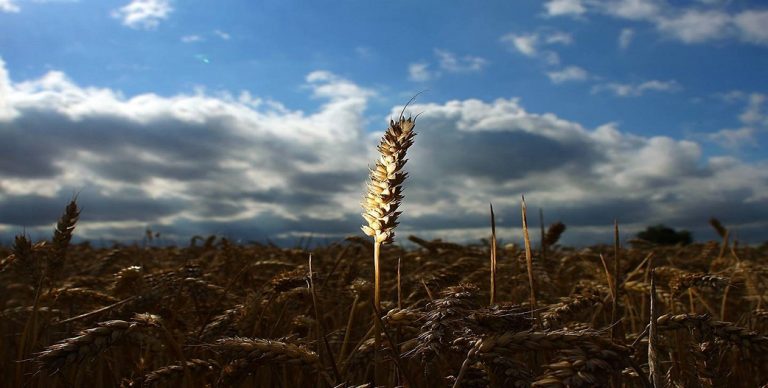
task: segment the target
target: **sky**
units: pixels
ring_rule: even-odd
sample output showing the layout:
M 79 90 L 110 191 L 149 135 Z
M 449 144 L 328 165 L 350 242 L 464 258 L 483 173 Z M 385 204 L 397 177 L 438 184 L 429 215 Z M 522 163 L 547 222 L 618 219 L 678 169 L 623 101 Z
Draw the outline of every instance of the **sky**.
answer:
M 419 94 L 405 112 L 419 116 L 406 170 L 409 174 L 396 242 L 411 234 L 467 243 L 489 236 L 489 203 L 494 205 L 500 239 L 517 243 L 520 238 L 520 199 L 525 194 L 532 224 L 538 226 L 538 209 L 543 209 L 545 225 L 559 220 L 569 226 L 562 242 L 575 245 L 611 242 L 613 220 L 618 220 L 625 240 L 648 225 L 663 224 L 692 231 L 698 241 L 716 238 L 706 220 L 716 216 L 743 242 L 760 243 L 768 239 L 768 3 L 743 0 L 580 0 L 446 1 L 78 0 L 0 0 L 0 241 L 8 243 L 18 233 L 47 237 L 68 201 L 76 196 L 83 210 L 76 236 L 97 242 L 138 241 L 149 228 L 169 243 L 187 243 L 192 236 L 216 234 L 240 241 L 272 241 L 289 245 L 310 236 L 317 241 L 334 241 L 347 235 L 362 235 L 361 200 L 379 136 L 413 96 Z

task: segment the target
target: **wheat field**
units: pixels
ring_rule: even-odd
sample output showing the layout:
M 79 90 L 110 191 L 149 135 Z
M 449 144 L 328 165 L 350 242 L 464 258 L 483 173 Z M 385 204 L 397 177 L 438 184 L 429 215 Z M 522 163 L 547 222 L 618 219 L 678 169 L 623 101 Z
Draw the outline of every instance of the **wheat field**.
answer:
M 381 309 L 376 315 L 373 300 L 373 242 L 357 236 L 310 251 L 257 244 L 239 245 L 221 237 L 193 238 L 187 246 L 130 245 L 101 248 L 69 243 L 79 212 L 74 200 L 66 209 L 50 241 L 32 242 L 20 235 L 12 247 L 2 248 L 1 349 L 0 379 L 10 387 L 256 387 L 360 386 L 371 385 L 423 387 L 448 386 L 476 387 L 649 386 L 757 387 L 768 383 L 768 310 L 763 309 L 768 295 L 767 247 L 740 246 L 729 241 L 727 230 L 720 225 L 723 241 L 683 246 L 656 246 L 638 242 L 626 247 L 612 245 L 573 249 L 556 244 L 565 225 L 553 224 L 527 261 L 525 247 L 508 244 L 495 248 L 492 240 L 468 246 L 410 236 L 411 248 L 384 244 L 381 253 Z M 490 304 L 491 252 L 495 251 L 495 302 Z M 654 307 L 655 321 L 650 319 L 650 290 L 655 289 Z M 374 335 L 378 327 L 382 335 L 377 350 Z M 534 289 L 536 308 L 532 310 L 530 290 Z
M 740 246 L 717 219 L 710 222 L 722 240 L 688 245 L 657 245 L 637 240 L 622 247 L 617 224 L 614 230 L 614 244 L 576 249 L 557 244 L 567 227 L 559 222 L 542 229 L 537 246 L 532 245 L 524 199 L 522 205 L 523 245 L 498 244 L 492 206 L 488 239 L 475 244 L 458 244 L 409 236 L 410 247 L 393 243 L 404 194 L 406 151 L 413 143 L 415 120 L 399 117 L 384 134 L 363 205 L 364 231 L 372 239 L 356 236 L 315 248 L 283 248 L 268 244 L 237 244 L 223 237 L 193 237 L 187 246 L 162 246 L 149 243 L 98 248 L 85 243 L 70 243 L 82 211 L 75 199 L 66 206 L 50 240 L 34 242 L 24 235 L 17 236 L 11 247 L 0 248 L 0 332 L 0 380 L 8 387 L 651 387 L 756 387 L 768 385 L 768 246 Z

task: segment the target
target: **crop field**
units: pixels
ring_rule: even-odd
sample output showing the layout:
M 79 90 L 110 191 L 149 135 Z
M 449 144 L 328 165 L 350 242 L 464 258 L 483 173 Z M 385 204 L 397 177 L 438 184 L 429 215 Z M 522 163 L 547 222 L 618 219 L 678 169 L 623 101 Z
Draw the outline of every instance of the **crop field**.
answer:
M 497 247 L 495 303 L 490 304 L 490 244 L 462 245 L 410 237 L 417 247 L 407 250 L 388 244 L 382 251 L 381 311 L 374 313 L 372 243 L 359 237 L 314 250 L 310 252 L 263 245 L 237 245 L 223 238 L 193 239 L 188 247 L 118 246 L 108 249 L 69 244 L 66 214 L 51 242 L 33 243 L 22 237 L 1 254 L 6 258 L 0 280 L 2 361 L 0 372 L 4 386 L 39 387 L 184 386 L 278 386 L 285 387 L 377 385 L 390 386 L 536 387 L 551 386 L 647 386 L 654 377 L 666 386 L 759 386 L 767 382 L 768 311 L 762 309 L 768 295 L 767 248 L 739 247 L 723 242 L 667 247 L 636 244 L 632 247 L 599 246 L 576 250 L 556 245 L 560 225 L 549 228 L 544 247 L 533 250 L 531 270 L 536 306 L 531 306 L 529 275 L 525 248 L 512 245 Z M 651 267 L 654 271 L 656 325 L 653 347 L 648 342 Z M 382 329 L 378 353 L 375 344 L 375 327 Z
M 492 206 L 488 239 L 472 246 L 408 236 L 409 248 L 393 243 L 403 192 L 405 153 L 414 140 L 414 120 L 402 118 L 391 122 L 379 145 L 380 158 L 370 172 L 370 184 L 363 200 L 363 232 L 371 238 L 356 236 L 313 249 L 287 249 L 268 244 L 237 244 L 223 237 L 193 237 L 187 246 L 153 245 L 150 234 L 145 243 L 96 249 L 87 243 L 70 243 L 82 211 L 75 199 L 66 206 L 49 241 L 32 241 L 24 235 L 17 236 L 11 247 L 0 248 L 0 331 L 0 381 L 11 387 L 344 387 L 363 386 L 448 387 L 757 387 L 768 383 L 768 288 L 768 246 L 740 246 L 718 220 L 709 221 L 721 240 L 687 245 L 659 245 L 637 239 L 622 247 L 617 224 L 612 245 L 575 249 L 557 244 L 567 226 L 558 222 L 540 230 L 539 244 L 532 246 L 524 200 L 522 212 L 523 244 L 498 244 Z

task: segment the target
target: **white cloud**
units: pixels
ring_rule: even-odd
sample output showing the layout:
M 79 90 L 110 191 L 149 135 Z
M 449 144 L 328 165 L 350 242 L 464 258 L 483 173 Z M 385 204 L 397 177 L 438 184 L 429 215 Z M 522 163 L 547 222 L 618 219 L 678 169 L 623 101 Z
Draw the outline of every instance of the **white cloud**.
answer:
M 198 35 L 185 35 L 180 38 L 180 40 L 184 43 L 192 43 L 204 41 L 202 37 Z
M 744 124 L 768 126 L 768 116 L 762 111 L 766 101 L 766 95 L 759 93 L 752 93 L 749 97 L 748 105 L 744 112 L 738 117 Z
M 217 29 L 213 31 L 213 34 L 222 39 L 223 40 L 229 40 L 231 39 L 231 35 L 230 34 L 220 30 Z
M 13 0 L 0 0 L 0 12 L 12 13 L 16 13 L 20 11 L 20 8 L 15 4 L 14 4 Z
M 502 36 L 501 41 L 508 44 L 512 48 L 524 55 L 531 57 L 535 56 L 538 53 L 537 46 L 539 38 L 538 34 L 517 34 L 511 33 L 506 35 Z
M 547 75 L 553 83 L 559 84 L 570 81 L 582 81 L 588 79 L 588 72 L 585 70 L 577 66 L 569 66 L 565 68 L 558 71 L 548 72 Z
M 734 103 L 743 100 L 747 97 L 747 93 L 743 91 L 739 90 L 733 90 L 723 93 L 717 93 L 712 96 L 727 103 Z
M 559 64 L 560 60 L 559 55 L 554 51 L 547 49 L 542 51 L 541 46 L 564 45 L 570 45 L 573 41 L 573 37 L 567 33 L 555 30 L 544 29 L 538 32 L 520 33 L 509 33 L 502 36 L 499 40 L 510 49 L 526 56 L 533 58 L 540 58 L 551 65 Z
M 136 29 L 155 29 L 161 21 L 168 18 L 173 9 L 169 0 L 132 0 L 130 3 L 116 10 L 112 11 L 112 17 L 120 19 L 125 26 Z
M 424 82 L 442 77 L 445 73 L 476 73 L 482 71 L 489 63 L 486 59 L 476 56 L 466 55 L 461 57 L 449 51 L 441 49 L 435 49 L 434 54 L 437 59 L 436 65 L 439 70 L 430 70 L 431 64 L 427 62 L 410 63 L 408 67 L 409 78 L 411 81 Z
M 698 43 L 723 38 L 727 35 L 731 20 L 729 15 L 721 11 L 710 11 L 688 10 L 681 14 L 671 18 L 665 17 L 659 19 L 657 23 L 657 29 L 686 43 Z
M 421 62 L 422 63 L 413 63 L 409 64 L 408 70 L 409 74 L 409 79 L 413 81 L 421 82 L 425 82 L 434 78 L 433 73 L 429 69 L 429 64 Z
M 437 56 L 440 68 L 448 72 L 454 73 L 469 72 L 480 72 L 489 62 L 485 59 L 480 57 L 472 56 L 457 57 L 454 53 L 445 50 L 435 49 L 435 55 Z
M 768 10 L 743 8 L 733 11 L 729 9 L 727 0 L 699 0 L 701 4 L 685 6 L 662 0 L 586 0 L 580 1 L 557 0 L 544 3 L 547 14 L 551 16 L 575 15 L 580 16 L 584 14 L 595 13 L 606 15 L 621 19 L 649 22 L 663 35 L 690 44 L 697 44 L 716 40 L 737 39 L 743 42 L 764 45 L 768 45 L 768 29 L 764 28 L 768 20 Z
M 10 79 L 7 71 L 5 67 L 5 63 L 0 56 L 0 123 L 4 120 L 9 120 L 15 116 L 16 114 L 15 110 L 10 102 L 11 92 L 12 92 Z
M 748 95 L 741 93 L 728 93 L 739 99 L 747 99 L 747 105 L 738 118 L 742 125 L 740 128 L 728 128 L 720 130 L 710 135 L 709 139 L 717 143 L 726 148 L 733 149 L 738 149 L 746 145 L 757 147 L 758 144 L 756 136 L 761 133 L 768 133 L 768 114 L 764 111 L 768 97 L 764 94 L 760 93 L 752 93 Z
M 627 49 L 630 45 L 634 37 L 635 33 L 633 29 L 629 28 L 624 28 L 621 32 L 618 39 L 618 43 L 620 48 L 623 49 Z
M 554 31 L 545 36 L 544 39 L 547 44 L 557 44 L 568 45 L 573 43 L 573 37 L 568 33 L 563 32 L 559 31 Z
M 737 149 L 745 145 L 757 146 L 755 142 L 755 129 L 751 127 L 743 127 L 735 129 L 722 129 L 710 135 L 709 138 L 723 147 L 730 149 Z
M 344 217 L 359 214 L 357 192 L 365 176 L 365 165 L 373 157 L 363 132 L 365 107 L 373 92 L 327 71 L 314 71 L 306 77 L 306 87 L 322 104 L 314 114 L 290 110 L 278 103 L 252 97 L 249 93 L 208 95 L 201 92 L 164 97 L 148 94 L 127 98 L 114 90 L 79 86 L 61 72 L 51 72 L 38 79 L 11 84 L 4 67 L 0 65 L 0 90 L 3 94 L 2 111 L 13 111 L 13 115 L 0 114 L 0 134 L 19 140 L 0 148 L 5 156 L 0 163 L 0 209 L 5 224 L 43 225 L 48 230 L 47 211 L 76 189 L 86 187 L 80 196 L 88 215 L 84 215 L 80 236 L 113 238 L 119 231 L 138 230 L 149 223 L 172 229 L 179 235 L 206 230 L 212 234 L 241 223 L 239 230 L 266 237 L 287 228 L 305 229 L 327 225 L 349 224 Z M 14 211 L 20 204 L 30 204 L 26 214 Z M 258 231 L 263 220 L 271 229 Z M 355 232 L 352 226 L 343 233 Z M 23 139 L 38 138 L 34 143 Z
M 635 97 L 643 95 L 646 91 L 669 92 L 676 92 L 682 89 L 679 83 L 673 80 L 666 81 L 653 80 L 635 84 L 609 83 L 595 85 L 592 89 L 592 94 L 607 91 L 611 92 L 617 96 L 622 97 Z
M 661 6 L 659 1 L 655 0 L 602 0 L 594 2 L 598 8 L 602 9 L 603 12 L 618 17 L 633 20 L 644 20 L 653 18 L 659 15 L 661 11 Z
M 760 171 L 765 163 L 750 165 L 731 159 L 703 158 L 701 146 L 694 142 L 661 136 L 644 137 L 621 132 L 614 123 L 588 129 L 550 113 L 538 114 L 526 111 L 516 99 L 500 99 L 490 102 L 471 99 L 449 101 L 443 104 L 416 104 L 411 109 L 421 112 L 419 140 L 410 155 L 409 169 L 412 179 L 406 195 L 402 232 L 423 234 L 425 230 L 436 230 L 430 235 L 441 236 L 453 230 L 462 232 L 466 236 L 481 237 L 487 233 L 485 208 L 490 200 L 497 209 L 519 209 L 519 195 L 524 192 L 531 206 L 542 207 L 551 219 L 561 219 L 580 234 L 588 227 L 604 226 L 617 217 L 623 225 L 636 228 L 656 222 L 664 222 L 683 227 L 707 226 L 703 222 L 710 216 L 732 217 L 732 224 L 760 220 L 768 211 L 759 210 L 756 204 L 768 202 L 756 196 L 768 186 L 768 170 Z M 390 114 L 398 114 L 400 107 L 394 107 Z M 505 235 L 515 229 L 504 229 Z M 732 213 L 730 205 L 739 209 Z M 752 174 L 764 177 L 758 180 Z
M 744 11 L 735 16 L 734 21 L 735 24 L 738 28 L 742 39 L 749 42 L 761 44 L 768 44 L 768 10 L 764 10 L 762 11 Z
M 585 13 L 586 9 L 581 0 L 548 0 L 544 5 L 549 16 L 560 16 L 564 15 L 579 16 Z

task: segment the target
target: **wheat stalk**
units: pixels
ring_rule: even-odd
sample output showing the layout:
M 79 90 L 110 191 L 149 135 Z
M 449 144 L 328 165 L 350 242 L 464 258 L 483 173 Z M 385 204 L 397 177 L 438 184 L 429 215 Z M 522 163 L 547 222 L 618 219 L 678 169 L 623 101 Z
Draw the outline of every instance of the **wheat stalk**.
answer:
M 145 338 L 140 329 L 160 326 L 160 318 L 150 314 L 136 314 L 131 321 L 115 320 L 98 323 L 96 327 L 83 330 L 77 336 L 65 339 L 58 343 L 50 346 L 36 355 L 35 359 L 38 364 L 40 370 L 55 372 L 69 365 L 77 364 L 88 358 L 92 358 L 112 346 L 126 339 L 133 337 L 140 339 Z
M 380 156 L 374 168 L 370 169 L 370 181 L 367 188 L 367 193 L 362 204 L 364 211 L 362 215 L 367 224 L 362 226 L 363 233 L 374 238 L 374 269 L 375 273 L 374 290 L 375 307 L 380 310 L 380 246 L 394 241 L 394 229 L 398 224 L 397 220 L 400 213 L 398 209 L 403 198 L 402 190 L 407 174 L 404 170 L 407 149 L 412 145 L 415 134 L 413 130 L 415 122 L 412 118 L 405 119 L 402 115 L 397 122 L 390 120 L 390 124 L 381 139 L 378 149 Z

